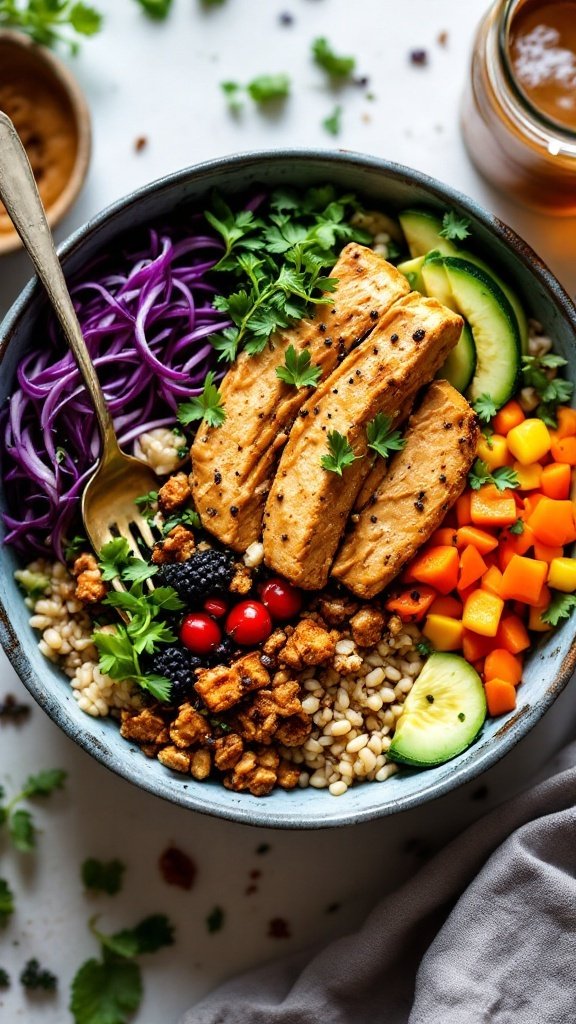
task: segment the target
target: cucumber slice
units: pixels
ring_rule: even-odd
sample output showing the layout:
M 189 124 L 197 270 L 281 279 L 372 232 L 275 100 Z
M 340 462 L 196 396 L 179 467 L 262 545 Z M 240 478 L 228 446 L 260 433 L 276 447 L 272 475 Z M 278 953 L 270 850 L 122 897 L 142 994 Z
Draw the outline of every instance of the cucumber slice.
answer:
M 435 653 L 429 657 L 412 689 L 407 696 L 387 756 L 395 762 L 422 768 L 442 764 L 465 750 L 476 738 L 486 717 L 486 702 L 484 690 L 480 677 L 473 667 L 462 657 L 447 653 Z
M 442 255 L 457 256 L 475 264 L 496 282 L 509 300 L 517 319 L 523 353 L 528 352 L 528 320 L 522 304 L 515 291 L 482 259 L 465 249 L 457 247 L 454 243 L 440 235 L 442 228 L 442 219 L 430 211 L 424 210 L 406 210 L 398 216 L 412 257 L 418 257 L 432 250 L 438 250 Z
M 427 294 L 422 274 L 422 270 L 425 262 L 425 257 L 421 256 L 416 258 L 405 261 L 397 265 L 397 269 L 406 277 L 412 289 L 419 292 L 424 295 Z
M 435 298 L 444 305 L 456 312 L 458 312 L 443 263 L 441 258 L 432 258 L 424 258 L 424 262 L 421 270 L 421 274 L 426 290 L 427 295 Z
M 471 384 L 475 373 L 477 362 L 476 348 L 470 325 L 465 322 L 458 344 L 452 351 L 436 375 L 437 378 L 446 380 L 463 395 Z
M 459 258 L 442 256 L 441 261 L 448 278 L 451 291 L 459 312 L 470 324 L 476 349 L 477 364 L 473 380 L 468 390 L 468 398 L 472 403 L 483 394 L 489 394 L 498 408 L 504 405 L 516 391 L 519 383 L 521 352 L 520 338 L 516 318 L 508 300 L 498 285 L 477 266 Z

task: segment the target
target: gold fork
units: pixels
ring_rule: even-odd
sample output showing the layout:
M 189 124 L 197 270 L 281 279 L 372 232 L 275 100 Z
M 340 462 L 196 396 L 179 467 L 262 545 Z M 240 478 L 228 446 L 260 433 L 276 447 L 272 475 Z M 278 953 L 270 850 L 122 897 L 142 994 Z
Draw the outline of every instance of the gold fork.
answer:
M 120 451 L 112 421 L 69 294 L 42 203 L 25 150 L 10 119 L 0 111 L 0 196 L 45 289 L 73 354 L 93 404 L 102 442 L 102 453 L 96 469 L 84 489 L 81 508 L 86 533 L 96 553 L 113 537 L 125 537 L 133 553 L 140 557 L 139 537 L 149 549 L 155 544 L 151 528 L 136 506 L 135 499 L 157 488 L 157 479 L 152 469 L 144 463 Z

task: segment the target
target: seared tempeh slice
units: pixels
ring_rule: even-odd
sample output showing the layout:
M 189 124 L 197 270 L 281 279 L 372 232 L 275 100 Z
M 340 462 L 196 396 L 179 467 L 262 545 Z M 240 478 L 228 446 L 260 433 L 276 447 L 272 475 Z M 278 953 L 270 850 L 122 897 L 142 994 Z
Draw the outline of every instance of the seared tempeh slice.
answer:
M 192 473 L 190 479 L 195 506 L 201 517 L 204 527 L 221 541 L 241 552 L 260 537 L 264 504 L 278 453 L 286 440 L 293 421 L 311 391 L 284 384 L 276 375 L 276 368 L 284 364 L 286 350 L 291 344 L 298 352 L 308 348 L 313 363 L 321 367 L 325 378 L 358 341 L 367 334 L 394 302 L 409 291 L 406 279 L 392 266 L 368 248 L 352 243 L 344 248 L 331 274 L 339 280 L 330 303 L 319 307 L 313 321 L 302 321 L 292 329 L 275 335 L 273 345 L 257 356 L 240 355 L 219 387 L 227 418 L 221 427 L 214 429 L 201 424 L 192 447 Z
M 267 501 L 264 519 L 264 547 L 266 564 L 304 589 L 318 589 L 326 584 L 331 564 L 347 519 L 364 479 L 370 472 L 371 460 L 367 457 L 366 425 L 379 412 L 398 420 L 407 415 L 411 401 L 419 388 L 430 381 L 458 340 L 463 320 L 435 300 L 413 293 L 395 304 L 379 322 L 369 338 L 356 348 L 318 389 L 302 409 L 285 448 Z M 328 454 L 327 435 L 332 430 L 346 436 L 358 460 L 344 469 L 342 477 L 321 467 L 321 457 Z
M 468 472 L 474 460 L 479 432 L 477 419 L 467 400 L 446 381 L 435 381 L 430 385 L 419 408 L 411 417 L 406 435 L 406 447 L 391 460 L 387 476 L 346 537 L 332 568 L 332 574 L 358 596 L 369 599 L 379 592 L 393 579 L 421 545 L 427 541 L 464 489 Z

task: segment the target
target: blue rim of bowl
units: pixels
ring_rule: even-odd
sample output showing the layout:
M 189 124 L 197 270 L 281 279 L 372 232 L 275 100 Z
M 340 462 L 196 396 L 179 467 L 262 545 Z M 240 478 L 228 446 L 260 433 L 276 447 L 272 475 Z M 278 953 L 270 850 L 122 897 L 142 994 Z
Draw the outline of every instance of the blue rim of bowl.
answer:
M 240 803 L 235 808 L 207 807 L 205 802 L 191 791 L 171 790 L 168 783 L 159 790 L 156 778 L 150 786 L 128 761 L 119 763 L 112 752 L 95 742 L 95 738 L 79 732 L 68 723 L 55 694 L 44 692 L 12 627 L 4 604 L 0 600 L 0 641 L 13 667 L 31 694 L 56 725 L 90 755 L 110 770 L 138 788 L 198 813 L 260 827 L 290 829 L 308 829 L 349 826 L 397 813 L 432 801 L 473 780 L 497 763 L 529 732 L 551 706 L 570 680 L 576 668 L 576 633 L 555 677 L 547 687 L 536 707 L 525 707 L 503 724 L 484 753 L 469 764 L 461 763 L 453 776 L 426 784 L 426 772 L 422 772 L 423 786 L 417 793 L 398 798 L 391 804 L 330 816 L 328 820 L 315 823 L 302 821 L 297 814 L 277 816 L 268 802 L 264 819 Z M 231 167 L 257 170 L 265 165 L 308 160 L 325 163 L 327 173 L 335 165 L 369 168 L 403 183 L 419 185 L 441 204 L 452 203 L 468 213 L 513 250 L 516 257 L 537 276 L 556 306 L 576 331 L 576 307 L 562 286 L 534 250 L 508 226 L 467 196 L 427 175 L 404 165 L 355 152 L 342 150 L 289 149 L 246 152 L 202 162 L 157 179 L 111 204 L 68 237 L 58 248 L 59 257 L 65 261 L 89 235 L 120 212 L 140 203 L 146 196 L 159 193 L 193 177 L 197 181 Z M 31 299 L 42 286 L 33 278 L 25 287 L 0 325 L 0 364 L 3 358 L 12 334 Z

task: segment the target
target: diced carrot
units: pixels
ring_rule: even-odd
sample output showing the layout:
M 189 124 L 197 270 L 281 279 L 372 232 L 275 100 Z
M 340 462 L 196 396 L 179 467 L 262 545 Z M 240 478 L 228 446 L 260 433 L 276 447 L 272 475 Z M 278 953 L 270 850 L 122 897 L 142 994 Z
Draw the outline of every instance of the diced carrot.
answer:
M 517 654 L 529 648 L 531 643 L 529 635 L 525 626 L 520 617 L 516 615 L 506 615 L 501 620 L 496 637 L 498 647 L 504 648 L 513 654 Z
M 525 521 L 529 518 L 532 513 L 545 496 L 541 493 L 537 492 L 525 496 L 524 501 L 524 510 L 521 516 Z
M 493 434 L 489 439 L 481 436 L 478 442 L 476 454 L 488 467 L 491 472 L 498 468 L 512 465 L 514 460 L 508 449 L 506 438 L 498 434 Z
M 504 648 L 496 648 L 487 655 L 485 662 L 484 671 L 485 679 L 489 680 L 493 678 L 497 678 L 505 680 L 515 686 L 520 683 L 522 676 L 522 662 L 520 658 L 512 654 Z
M 559 440 L 552 444 L 551 451 L 552 456 L 555 462 L 562 463 L 566 463 L 572 466 L 576 466 L 576 437 L 570 436 Z
M 558 500 L 568 499 L 570 494 L 571 476 L 571 468 L 568 463 L 554 462 L 547 466 L 543 467 L 541 481 L 541 488 L 544 495 L 550 498 Z
M 496 565 L 489 567 L 482 579 L 481 588 L 489 591 L 502 598 L 501 590 L 503 577 L 502 573 Z
M 492 637 L 496 636 L 505 601 L 490 592 L 478 589 L 469 595 L 464 605 L 463 620 L 464 627 L 483 636 Z
M 471 494 L 470 513 L 472 523 L 476 526 L 485 527 L 501 527 L 511 525 L 517 518 L 517 508 L 512 492 L 508 491 L 500 492 L 494 485 L 486 485 Z
M 561 439 L 567 437 L 576 435 L 576 410 L 568 407 L 557 407 L 556 416 L 558 425 L 557 430 L 558 437 Z
M 548 563 L 514 554 L 503 573 L 502 588 L 502 594 L 505 599 L 517 600 L 534 607 L 540 603 L 542 590 L 548 574 Z
M 492 427 L 496 433 L 506 436 L 511 429 L 524 421 L 525 415 L 521 407 L 517 401 L 511 400 L 499 410 L 492 422 Z
M 490 716 L 495 717 L 514 710 L 516 706 L 516 691 L 514 686 L 505 680 L 495 678 L 488 680 L 485 684 L 485 690 L 488 712 Z
M 471 523 L 471 491 L 465 491 L 456 501 L 455 507 L 457 522 L 459 527 Z
M 522 555 L 526 554 L 535 543 L 535 538 L 533 532 L 529 526 L 525 523 L 523 532 L 520 534 L 510 534 L 509 530 L 503 533 L 498 553 L 500 570 L 504 572 L 507 566 L 515 554 Z
M 476 671 L 481 677 L 483 676 L 484 664 L 484 660 L 485 659 L 481 658 L 472 663 L 473 667 Z
M 442 594 L 447 594 L 456 587 L 458 578 L 459 560 L 457 549 L 452 546 L 440 545 L 435 547 L 431 547 L 415 557 L 411 565 L 411 573 L 414 579 L 434 587 Z
M 498 539 L 490 533 L 472 526 L 466 525 L 458 529 L 457 534 L 457 546 L 460 550 L 469 545 L 473 545 L 482 556 L 494 550 L 498 547 Z
M 403 622 L 419 621 L 424 617 L 437 595 L 436 591 L 432 587 L 419 585 L 403 591 L 390 597 L 385 603 L 385 607 L 388 611 L 395 612 L 399 615 Z
M 460 556 L 460 573 L 457 587 L 459 591 L 464 590 L 469 587 L 484 575 L 487 570 L 487 565 L 478 550 L 472 545 L 468 545 L 462 552 Z
M 540 487 L 543 466 L 537 462 L 524 466 L 518 462 L 514 462 L 513 467 L 517 477 L 519 489 L 523 491 L 536 490 Z
M 435 650 L 440 651 L 451 651 L 460 650 L 462 645 L 462 637 L 463 629 L 461 621 L 450 617 L 441 615 L 429 614 L 426 619 L 422 632 L 431 642 Z
M 547 609 L 548 605 L 536 607 L 530 607 L 528 627 L 534 632 L 547 632 L 551 631 L 552 627 L 549 623 L 544 622 L 542 619 L 542 615 Z
M 489 652 L 493 649 L 496 642 L 494 638 L 482 636 L 474 632 L 465 629 L 463 630 L 462 645 L 463 654 L 467 661 L 471 663 L 475 663 L 489 654 Z
M 441 527 L 434 532 L 429 539 L 429 543 L 434 546 L 439 545 L 455 545 L 457 538 L 457 530 L 449 527 Z
M 457 619 L 461 619 L 463 608 L 462 603 L 454 597 L 450 596 L 437 596 L 429 608 L 429 613 L 437 615 L 448 616 Z
M 555 558 L 562 557 L 564 549 L 560 546 L 551 546 L 543 544 L 539 541 L 535 541 L 534 548 L 534 557 L 539 560 L 545 561 L 549 563 Z
M 576 540 L 576 529 L 574 519 L 574 509 L 571 500 L 555 500 L 544 496 L 531 514 L 528 521 L 530 526 L 538 540 L 550 546 L 563 546 Z

